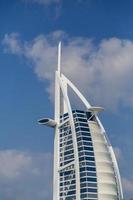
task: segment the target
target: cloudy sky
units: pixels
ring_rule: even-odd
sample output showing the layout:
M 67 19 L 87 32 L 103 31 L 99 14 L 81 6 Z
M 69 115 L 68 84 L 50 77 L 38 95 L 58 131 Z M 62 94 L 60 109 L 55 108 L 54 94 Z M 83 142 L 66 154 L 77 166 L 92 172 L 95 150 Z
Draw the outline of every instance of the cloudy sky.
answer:
M 125 199 L 127 200 L 133 196 L 133 138 L 132 134 L 133 126 L 133 24 L 133 0 L 113 0 L 111 1 L 103 0 L 6 0 L 1 0 L 0 3 L 0 101 L 0 199 L 5 200 L 52 200 L 52 174 L 53 144 L 54 132 L 50 129 L 37 125 L 37 119 L 46 116 L 53 117 L 53 102 L 54 74 L 57 64 L 57 45 L 60 40 L 62 41 L 62 70 L 67 77 L 77 86 L 91 103 L 93 105 L 103 106 L 106 110 L 100 116 L 113 146 L 114 146 L 119 165 L 122 178 Z

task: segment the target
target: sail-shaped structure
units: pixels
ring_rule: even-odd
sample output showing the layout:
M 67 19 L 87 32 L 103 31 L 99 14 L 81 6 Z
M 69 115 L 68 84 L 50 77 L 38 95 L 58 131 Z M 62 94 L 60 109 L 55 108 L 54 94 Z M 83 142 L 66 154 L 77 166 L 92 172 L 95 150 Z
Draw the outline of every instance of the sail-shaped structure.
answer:
M 112 147 L 107 136 L 103 126 L 100 121 L 97 115 L 104 108 L 91 106 L 90 104 L 77 88 L 75 87 L 73 83 L 62 74 L 60 69 L 61 63 L 61 43 L 59 43 L 58 52 L 58 69 L 55 74 L 55 118 L 53 119 L 44 118 L 39 120 L 39 123 L 45 125 L 55 128 L 54 145 L 54 167 L 53 190 L 53 200 L 123 200 L 123 195 L 120 176 L 118 167 L 114 152 Z M 72 110 L 71 103 L 68 94 L 68 86 L 72 89 L 85 106 L 85 110 Z

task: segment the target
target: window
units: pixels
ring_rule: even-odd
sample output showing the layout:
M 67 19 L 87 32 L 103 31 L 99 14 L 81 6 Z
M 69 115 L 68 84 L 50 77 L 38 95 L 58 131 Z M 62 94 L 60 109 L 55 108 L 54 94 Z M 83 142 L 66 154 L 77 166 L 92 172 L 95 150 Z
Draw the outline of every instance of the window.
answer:
M 95 162 L 89 162 L 85 160 L 85 161 L 80 162 L 80 167 L 86 166 L 86 167 L 90 166 L 88 167 L 95 167 Z
M 88 198 L 97 198 L 97 194 L 88 194 Z
M 76 194 L 76 191 L 74 190 L 70 191 L 68 191 L 67 194 L 67 196 L 70 195 Z
M 86 141 L 91 141 L 93 140 L 89 137 L 83 137 L 81 136 L 77 138 L 77 141 L 85 140 Z
M 94 152 L 90 152 L 86 151 L 84 153 L 85 155 L 94 156 Z
M 87 124 L 87 119 L 83 118 L 76 118 L 76 121 L 82 122 L 86 122 Z
M 74 153 L 74 151 L 73 150 L 69 150 L 69 151 L 64 152 L 64 156 L 70 154 Z
M 88 189 L 88 187 L 92 188 L 93 186 L 93 188 L 96 187 L 97 187 L 97 183 L 91 183 L 85 182 L 87 183 L 81 183 L 80 186 L 82 188 L 87 187 Z
M 79 160 L 80 161 L 86 160 L 95 161 L 94 157 L 89 157 L 83 156 L 85 157 L 80 157 Z
M 87 198 L 87 194 L 81 194 L 81 198 Z
M 87 177 L 91 176 L 96 177 L 96 173 L 94 172 L 81 172 L 80 175 L 80 177 L 89 176 Z
M 69 155 L 64 157 L 64 161 L 74 158 L 74 155 Z
M 88 167 L 86 167 L 87 171 L 96 171 L 96 168 Z
M 90 137 L 90 135 L 91 137 L 90 132 L 81 132 L 83 133 L 79 132 L 81 133 L 77 133 L 77 137 L 79 135 L 86 136 Z
M 92 143 L 87 141 L 83 141 L 83 145 L 88 146 L 92 146 Z
M 92 113 L 90 112 L 86 112 L 87 119 L 89 119 L 92 115 Z
M 93 151 L 93 147 L 86 147 L 85 145 L 84 150 Z

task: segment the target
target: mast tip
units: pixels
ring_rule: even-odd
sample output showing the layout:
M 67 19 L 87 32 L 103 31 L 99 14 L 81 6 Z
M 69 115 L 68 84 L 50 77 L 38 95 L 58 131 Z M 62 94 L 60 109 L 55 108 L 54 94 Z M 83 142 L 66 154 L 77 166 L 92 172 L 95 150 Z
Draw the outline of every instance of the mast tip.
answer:
M 61 70 L 61 40 L 58 45 L 58 72 L 62 71 Z

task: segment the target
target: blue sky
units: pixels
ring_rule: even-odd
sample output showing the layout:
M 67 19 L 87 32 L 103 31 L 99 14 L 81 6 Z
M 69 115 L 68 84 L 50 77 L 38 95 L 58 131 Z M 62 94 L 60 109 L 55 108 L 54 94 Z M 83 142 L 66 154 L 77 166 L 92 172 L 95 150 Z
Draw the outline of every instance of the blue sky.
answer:
M 0 169 L 0 199 L 5 200 L 33 200 L 52 199 L 52 178 L 52 164 L 53 142 L 54 134 L 52 130 L 37 125 L 37 119 L 44 116 L 53 116 L 53 93 L 54 73 L 57 63 L 57 44 L 62 39 L 62 70 L 81 90 L 90 101 L 92 105 L 99 105 L 105 107 L 105 112 L 99 115 L 105 127 L 116 153 L 122 177 L 125 199 L 133 198 L 133 158 L 132 154 L 133 150 L 132 134 L 133 126 L 133 58 L 132 54 L 133 50 L 133 2 L 130 0 L 125 1 L 123 0 L 112 1 L 102 0 L 35 0 L 1 0 L 0 13 L 0 109 Z

